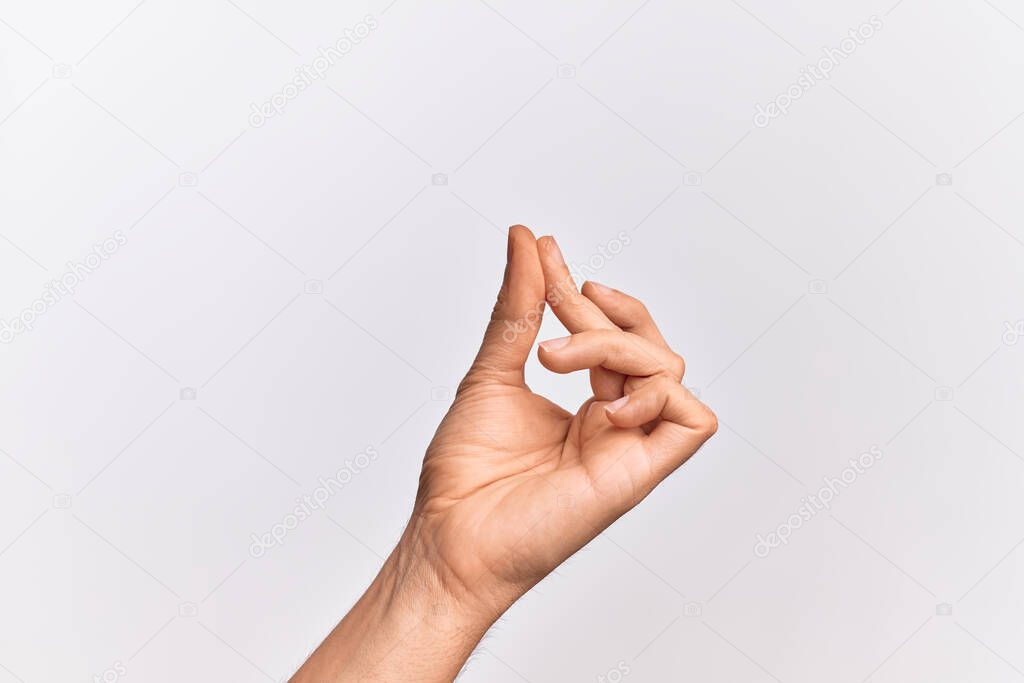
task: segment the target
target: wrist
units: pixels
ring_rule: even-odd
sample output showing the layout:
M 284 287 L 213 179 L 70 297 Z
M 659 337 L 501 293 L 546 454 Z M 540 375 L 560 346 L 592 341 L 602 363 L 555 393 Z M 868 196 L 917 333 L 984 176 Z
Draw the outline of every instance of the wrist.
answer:
M 389 614 L 406 621 L 422 621 L 444 631 L 483 635 L 500 614 L 484 606 L 451 577 L 446 567 L 438 563 L 435 557 L 417 541 L 403 536 L 382 567 L 371 588 L 377 594 L 376 598 Z
M 452 623 L 466 630 L 484 632 L 507 610 L 548 572 L 538 573 L 532 581 L 527 574 L 511 576 L 507 567 L 496 567 L 480 555 L 477 540 L 462 529 L 452 528 L 451 520 L 439 515 L 416 510 L 381 573 L 388 571 L 400 579 L 399 583 L 421 602 L 426 599 L 436 612 L 447 614 Z
M 501 612 L 485 607 L 450 582 L 443 567 L 439 567 L 411 524 L 362 597 L 296 675 L 292 683 L 307 681 L 381 681 L 414 680 L 426 683 L 452 681 L 476 645 Z

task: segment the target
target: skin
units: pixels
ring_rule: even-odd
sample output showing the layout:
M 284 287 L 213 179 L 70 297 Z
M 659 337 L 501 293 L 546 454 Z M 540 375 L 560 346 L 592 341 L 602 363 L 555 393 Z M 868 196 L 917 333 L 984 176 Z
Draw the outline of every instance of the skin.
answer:
M 452 682 L 484 633 L 515 600 L 642 499 L 714 434 L 718 423 L 713 413 L 682 386 L 684 360 L 669 348 L 643 303 L 621 292 L 588 281 L 579 292 L 552 237 L 535 238 L 529 229 L 516 225 L 509 230 L 508 255 L 503 283 L 479 352 L 427 450 L 413 513 L 403 536 L 368 590 L 291 680 L 296 683 L 366 681 Z M 589 370 L 593 394 L 574 415 L 529 389 L 524 380 L 524 365 L 532 349 L 546 302 L 571 335 L 539 344 L 539 361 L 557 374 Z

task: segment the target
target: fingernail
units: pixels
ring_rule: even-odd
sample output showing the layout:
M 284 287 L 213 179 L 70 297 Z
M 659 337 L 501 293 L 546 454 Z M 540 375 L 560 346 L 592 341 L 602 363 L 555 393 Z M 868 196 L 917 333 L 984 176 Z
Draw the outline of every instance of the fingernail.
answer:
M 630 396 L 626 395 L 606 405 L 605 409 L 608 414 L 612 414 L 616 412 L 621 408 L 627 404 Z
M 613 289 L 607 286 L 593 280 L 589 280 L 589 282 L 593 288 L 594 288 L 600 293 L 605 294 L 609 294 L 613 292 Z
M 540 343 L 540 347 L 546 351 L 552 351 L 560 349 L 566 346 L 570 342 L 570 337 L 557 338 Z

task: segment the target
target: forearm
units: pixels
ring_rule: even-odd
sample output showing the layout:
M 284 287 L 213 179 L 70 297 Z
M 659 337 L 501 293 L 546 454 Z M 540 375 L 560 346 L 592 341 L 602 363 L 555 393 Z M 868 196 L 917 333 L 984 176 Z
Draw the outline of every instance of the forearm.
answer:
M 479 610 L 471 610 L 449 595 L 419 553 L 402 541 L 392 553 L 367 591 L 292 679 L 292 683 L 346 683 L 350 681 L 395 681 L 450 682 L 454 679 L 477 643 L 493 622 L 493 618 Z

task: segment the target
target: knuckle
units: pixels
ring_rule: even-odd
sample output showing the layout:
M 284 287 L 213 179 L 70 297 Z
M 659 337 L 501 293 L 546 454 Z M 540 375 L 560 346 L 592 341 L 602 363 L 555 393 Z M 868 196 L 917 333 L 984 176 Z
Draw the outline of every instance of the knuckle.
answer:
M 672 352 L 667 360 L 665 368 L 668 374 L 675 378 L 677 381 L 682 379 L 685 372 L 686 365 L 683 357 L 676 353 Z
M 566 306 L 573 309 L 577 309 L 585 307 L 588 305 L 589 301 L 577 292 L 574 291 L 567 294 L 564 300 Z
M 703 415 L 700 420 L 699 426 L 699 430 L 705 439 L 709 438 L 717 432 L 718 428 L 718 420 L 716 415 L 711 409 L 704 405 Z
M 500 289 L 495 300 L 491 313 L 491 321 L 500 320 L 503 316 L 509 300 L 510 294 L 507 286 L 503 285 Z
M 622 294 L 622 301 L 621 305 L 624 312 L 636 325 L 652 319 L 651 314 L 647 306 L 640 300 L 632 296 L 626 294 Z

